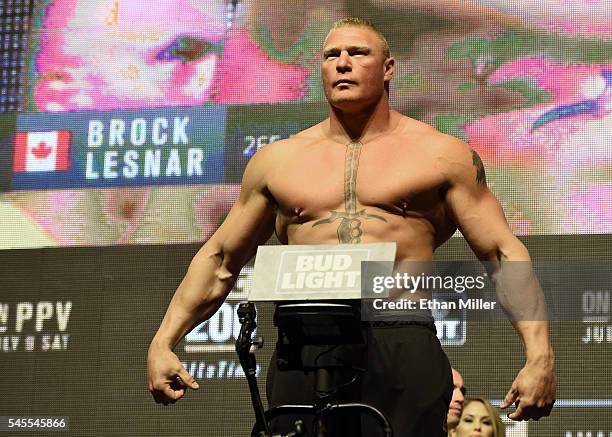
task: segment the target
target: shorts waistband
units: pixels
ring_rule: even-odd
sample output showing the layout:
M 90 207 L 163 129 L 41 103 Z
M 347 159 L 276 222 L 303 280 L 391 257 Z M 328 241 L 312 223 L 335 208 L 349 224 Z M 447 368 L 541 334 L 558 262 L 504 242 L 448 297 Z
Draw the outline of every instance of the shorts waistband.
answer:
M 413 326 L 417 326 L 424 327 L 436 332 L 435 322 L 431 321 L 419 321 L 416 320 L 412 321 L 369 321 L 363 322 L 365 326 L 376 328 L 381 327 L 396 327 Z

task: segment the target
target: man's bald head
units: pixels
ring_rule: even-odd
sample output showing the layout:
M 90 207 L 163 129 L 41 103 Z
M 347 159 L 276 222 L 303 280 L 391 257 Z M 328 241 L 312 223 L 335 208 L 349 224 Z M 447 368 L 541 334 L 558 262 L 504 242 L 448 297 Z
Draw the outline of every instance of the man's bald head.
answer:
M 390 58 L 390 51 L 388 43 L 385 37 L 374 25 L 371 21 L 365 19 L 357 18 L 344 18 L 333 23 L 332 27 L 328 33 L 327 37 L 335 30 L 343 27 L 347 27 L 351 26 L 356 27 L 361 27 L 369 29 L 375 33 L 380 41 L 382 46 L 382 51 L 384 59 Z
M 459 422 L 462 413 L 465 400 L 465 390 L 463 378 L 461 374 L 456 369 L 452 368 L 453 382 L 453 389 L 452 398 L 449 407 L 447 418 L 447 425 L 448 429 L 454 428 Z

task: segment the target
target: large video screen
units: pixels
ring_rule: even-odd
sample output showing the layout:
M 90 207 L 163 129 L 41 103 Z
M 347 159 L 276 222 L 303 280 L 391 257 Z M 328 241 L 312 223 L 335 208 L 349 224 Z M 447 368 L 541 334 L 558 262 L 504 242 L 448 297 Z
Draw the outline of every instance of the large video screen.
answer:
M 610 143 L 612 84 L 610 5 L 603 1 L 436 1 L 304 2 L 297 6 L 278 2 L 186 0 L 160 0 L 152 3 L 120 0 L 60 0 L 33 2 L 4 2 L 3 88 L 1 214 L 4 248 L 27 247 L 183 243 L 206 240 L 236 199 L 243 167 L 257 149 L 325 119 L 327 111 L 320 81 L 320 47 L 333 21 L 351 15 L 370 18 L 387 35 L 397 66 L 390 93 L 393 108 L 469 142 L 484 160 L 490 187 L 500 200 L 514 232 L 519 235 L 609 233 L 612 228 L 612 188 Z

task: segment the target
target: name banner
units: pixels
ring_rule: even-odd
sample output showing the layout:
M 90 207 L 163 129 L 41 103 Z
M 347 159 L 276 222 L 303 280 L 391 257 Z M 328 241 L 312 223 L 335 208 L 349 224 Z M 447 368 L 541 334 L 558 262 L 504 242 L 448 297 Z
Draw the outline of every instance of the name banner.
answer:
M 17 117 L 13 148 L 12 175 L 12 190 L 109 187 L 154 185 L 222 183 L 224 179 L 224 144 L 226 113 L 226 106 L 205 106 L 201 107 L 152 110 L 97 112 L 85 112 L 58 114 L 25 114 Z

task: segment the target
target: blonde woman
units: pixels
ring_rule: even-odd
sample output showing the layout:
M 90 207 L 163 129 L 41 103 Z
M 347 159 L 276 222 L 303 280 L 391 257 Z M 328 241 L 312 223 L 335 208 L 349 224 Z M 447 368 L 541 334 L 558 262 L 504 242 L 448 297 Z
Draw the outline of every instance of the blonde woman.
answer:
M 457 426 L 449 431 L 449 436 L 454 437 L 501 437 L 505 436 L 504 426 L 495 408 L 491 406 L 489 402 L 483 398 L 476 397 L 466 400 L 463 409 L 461 417 Z

